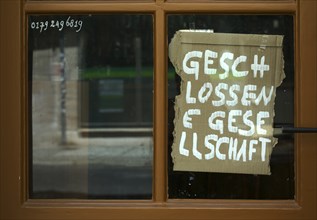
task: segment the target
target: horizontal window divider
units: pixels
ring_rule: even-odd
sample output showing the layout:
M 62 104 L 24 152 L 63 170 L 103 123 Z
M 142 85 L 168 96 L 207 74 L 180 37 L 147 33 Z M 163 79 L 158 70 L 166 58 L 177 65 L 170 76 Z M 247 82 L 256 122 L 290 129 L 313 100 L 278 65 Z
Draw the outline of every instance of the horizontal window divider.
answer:
M 103 2 L 105 3 L 91 2 L 59 2 L 53 2 L 55 3 L 47 2 L 44 3 L 39 1 L 40 2 L 27 2 L 25 5 L 25 9 L 26 13 L 74 13 L 72 14 L 79 13 L 83 13 L 87 14 L 96 13 L 119 13 L 117 12 L 126 13 L 150 13 L 155 11 L 157 6 L 154 2 L 147 3 L 141 2 L 143 3 L 134 3 L 120 2 L 116 3 L 110 2 L 112 3 Z
M 192 4 L 194 3 L 165 3 L 163 7 L 166 13 L 194 13 L 198 12 L 203 13 L 248 13 L 252 14 L 265 13 L 292 13 L 296 11 L 296 2 L 265 2 L 261 1 L 257 2 L 238 2 L 234 1 L 230 2 L 228 1 L 226 2 L 198 3 Z
M 227 0 L 224 2 L 231 3 L 241 2 L 240 3 L 246 2 L 244 3 L 253 2 L 265 2 L 269 3 L 280 2 L 286 2 L 291 3 L 296 1 L 294 0 Z M 219 2 L 223 2 L 225 1 L 217 0 L 201 0 L 193 2 L 193 0 L 166 0 L 166 2 L 173 3 L 206 3 Z
M 76 210 L 78 211 L 80 208 L 84 208 L 86 216 L 90 213 L 95 213 L 95 211 L 99 210 L 99 212 L 106 212 L 112 210 L 112 214 L 118 212 L 119 214 L 123 211 L 132 215 L 136 211 L 140 213 L 147 212 L 155 212 L 165 214 L 186 210 L 190 213 L 200 211 L 209 212 L 211 211 L 215 214 L 224 210 L 238 212 L 243 210 L 248 212 L 261 210 L 271 212 L 278 212 L 286 214 L 286 213 L 291 211 L 294 215 L 293 217 L 300 214 L 303 210 L 294 200 L 267 200 L 265 201 L 257 200 L 184 200 L 176 199 L 178 200 L 170 200 L 166 202 L 142 201 L 137 201 L 133 200 L 129 201 L 123 200 L 118 201 L 98 200 L 100 201 L 92 200 L 30 200 L 24 203 L 22 207 L 27 213 L 31 213 L 38 212 L 35 210 L 41 210 L 45 212 L 53 212 L 62 208 L 69 213 Z M 144 215 L 145 219 L 151 219 L 152 215 Z M 63 216 L 63 212 L 59 214 Z
M 168 209 L 172 208 L 183 209 L 181 208 L 191 209 L 191 208 L 195 209 L 199 208 L 200 209 L 247 209 L 284 210 L 300 210 L 303 208 L 294 200 L 214 200 L 192 199 L 172 199 L 165 202 L 155 202 L 151 200 L 83 200 L 60 200 L 56 199 L 52 200 L 47 199 L 39 200 L 32 199 L 27 201 L 23 204 L 22 208 L 43 208 L 47 207 L 52 208 L 56 208 L 60 207 L 65 208 L 70 207 L 77 208 L 75 207 L 98 208 L 135 208 L 168 208 Z
M 226 199 L 221 200 L 217 199 L 213 200 L 205 199 L 207 200 L 201 199 L 171 199 L 167 201 L 168 206 L 178 208 L 191 208 L 214 209 L 224 208 L 227 209 L 270 209 L 275 210 L 273 209 L 284 210 L 300 210 L 301 206 L 294 200 L 237 200 L 224 200 Z
M 124 200 L 120 199 L 116 200 L 100 199 L 101 200 L 81 199 L 28 199 L 23 203 L 22 207 L 44 207 L 61 206 L 65 207 L 69 206 L 74 207 L 80 206 L 91 207 L 96 207 L 100 206 L 107 207 L 153 207 L 151 208 L 160 207 L 200 207 L 217 208 L 221 207 L 232 208 L 244 208 L 277 209 L 301 209 L 302 207 L 298 204 L 296 200 L 274 200 L 236 199 L 169 199 L 165 202 L 156 202 L 152 200 Z
M 97 207 L 111 208 L 115 207 L 126 208 L 130 208 L 128 207 L 134 208 L 145 207 L 143 208 L 150 207 L 160 207 L 162 203 L 157 203 L 152 200 L 99 200 L 77 199 L 79 200 L 67 199 L 30 199 L 25 202 L 24 202 L 22 207 L 25 208 L 35 208 L 42 207 L 40 208 L 51 207 L 60 208 L 71 207 L 81 207 L 92 208 Z
M 192 3 L 184 2 L 186 3 L 166 2 L 163 3 L 159 2 L 150 2 L 146 3 L 142 2 L 101 2 L 83 2 L 79 1 L 73 2 L 40 2 L 42 1 L 35 2 L 25 2 L 25 9 L 26 13 L 73 13 L 71 14 L 80 13 L 152 13 L 158 10 L 163 10 L 167 13 L 248 13 L 252 14 L 265 13 L 292 13 L 296 12 L 297 3 L 294 1 L 258 1 L 254 2 L 246 1 L 238 1 L 214 2 Z

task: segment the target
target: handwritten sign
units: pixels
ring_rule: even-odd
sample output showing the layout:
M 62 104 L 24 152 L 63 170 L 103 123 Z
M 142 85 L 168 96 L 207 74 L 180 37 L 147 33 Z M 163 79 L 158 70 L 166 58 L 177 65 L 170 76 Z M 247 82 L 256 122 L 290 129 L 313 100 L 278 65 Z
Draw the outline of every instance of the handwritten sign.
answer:
M 174 66 L 177 73 L 182 79 L 180 95 L 175 98 L 174 142 L 172 148 L 172 154 L 174 165 L 174 170 L 185 171 L 217 172 L 259 174 L 270 174 L 269 162 L 273 147 L 277 144 L 277 139 L 273 137 L 274 102 L 276 94 L 276 89 L 281 83 L 285 76 L 283 71 L 282 36 L 269 35 L 223 34 L 221 33 L 178 31 L 173 38 L 169 48 L 169 57 Z
M 80 32 L 82 28 L 83 24 L 83 21 L 79 19 L 75 19 L 70 16 L 69 16 L 65 19 L 58 19 L 34 21 L 33 20 L 30 24 L 31 29 L 37 30 L 41 33 L 49 29 L 55 29 L 59 31 L 61 31 L 65 28 L 70 28 L 75 30 L 75 32 Z

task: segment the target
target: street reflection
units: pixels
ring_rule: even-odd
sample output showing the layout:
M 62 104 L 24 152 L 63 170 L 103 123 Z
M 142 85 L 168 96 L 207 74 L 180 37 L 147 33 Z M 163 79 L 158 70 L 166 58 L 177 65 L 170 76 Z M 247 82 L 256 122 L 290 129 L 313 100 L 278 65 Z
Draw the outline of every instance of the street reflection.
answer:
M 153 68 L 152 29 L 152 15 L 129 15 L 65 16 L 55 15 L 53 16 L 29 16 L 29 55 L 30 101 L 30 165 L 30 197 L 48 199 L 64 198 L 97 199 L 152 199 L 152 164 L 153 160 L 152 115 Z M 81 25 L 80 30 L 69 27 L 72 20 Z M 44 25 L 54 21 L 55 28 Z

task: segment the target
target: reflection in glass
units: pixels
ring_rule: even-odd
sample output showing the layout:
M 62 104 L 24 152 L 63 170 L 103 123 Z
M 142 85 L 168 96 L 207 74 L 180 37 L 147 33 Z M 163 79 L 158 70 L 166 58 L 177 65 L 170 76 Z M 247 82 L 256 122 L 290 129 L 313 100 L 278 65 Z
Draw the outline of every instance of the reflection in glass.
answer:
M 29 70 L 30 118 L 30 198 L 50 198 L 129 199 L 150 199 L 152 195 L 152 171 L 153 149 L 152 135 L 153 55 L 153 19 L 151 15 L 80 15 L 64 16 L 60 15 L 44 16 L 29 16 L 28 39 L 28 64 Z
M 278 128 L 284 126 L 293 126 L 294 110 L 294 62 L 293 17 L 285 15 L 281 16 L 273 15 L 262 16 L 252 15 L 191 15 L 168 15 L 168 41 L 169 43 L 177 30 L 184 29 L 206 29 L 221 33 L 271 34 L 284 35 L 283 50 L 285 63 L 284 68 L 286 76 L 282 84 L 277 90 L 277 94 L 275 102 L 274 134 L 280 140 L 273 150 L 270 165 L 272 174 L 269 176 L 258 175 L 236 174 L 192 172 L 187 172 L 173 171 L 173 164 L 171 156 L 171 147 L 173 142 L 174 118 L 174 104 L 175 96 L 179 94 L 180 86 L 180 78 L 176 73 L 172 64 L 169 61 L 168 72 L 168 101 L 169 105 L 168 120 L 168 169 L 168 193 L 170 199 L 190 199 L 194 198 L 201 199 L 294 199 L 294 138 L 292 134 L 283 134 Z

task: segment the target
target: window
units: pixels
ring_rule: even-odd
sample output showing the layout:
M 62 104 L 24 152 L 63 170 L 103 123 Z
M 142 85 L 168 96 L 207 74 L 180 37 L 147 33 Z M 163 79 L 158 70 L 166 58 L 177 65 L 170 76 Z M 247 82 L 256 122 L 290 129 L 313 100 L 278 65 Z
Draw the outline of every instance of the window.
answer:
M 168 180 L 169 198 L 178 199 L 190 199 L 188 198 L 202 199 L 294 199 L 294 183 L 295 179 L 294 174 L 294 139 L 293 134 L 289 134 L 278 131 L 281 127 L 289 126 L 294 127 L 294 117 L 293 113 L 294 105 L 294 72 L 293 24 L 293 17 L 289 15 L 211 15 L 207 14 L 201 15 L 189 14 L 191 15 L 168 15 L 168 36 L 169 42 L 176 31 L 192 27 L 199 30 L 204 29 L 213 29 L 214 32 L 226 33 L 267 34 L 279 34 L 284 36 L 283 44 L 284 58 L 284 71 L 286 76 L 281 85 L 277 90 L 277 95 L 275 103 L 275 115 L 274 119 L 275 135 L 278 139 L 278 144 L 274 149 L 272 154 L 270 163 L 272 174 L 268 176 L 264 175 L 229 174 L 223 173 L 189 172 L 172 171 L 173 161 L 169 154 L 169 173 Z M 169 129 L 169 150 L 171 151 L 173 141 L 174 111 L 175 96 L 179 95 L 180 85 L 180 78 L 175 72 L 171 63 L 169 63 L 168 74 L 169 119 L 168 123 Z
M 152 15 L 132 14 L 106 14 L 104 15 L 74 15 L 28 16 L 28 22 L 29 30 L 28 35 L 29 57 L 28 61 L 30 85 L 29 92 L 29 106 L 31 114 L 29 133 L 30 143 L 30 198 L 47 198 L 55 199 L 59 198 L 120 199 L 152 199 L 152 182 L 153 140 L 152 136 L 153 88 L 153 21 Z
M 47 1 L 14 0 L 0 2 L 1 42 L 0 88 L 1 102 L 0 114 L 1 118 L 0 142 L 1 152 L 0 219 L 210 219 L 316 219 L 316 172 L 317 138 L 313 128 L 317 127 L 317 102 L 316 59 L 317 55 L 316 22 L 316 2 L 304 0 L 290 1 L 281 0 L 271 1 L 187 1 L 170 0 L 142 1 L 75 1 L 69 0 Z M 234 174 L 173 171 L 169 147 L 173 139 L 173 99 L 179 91 L 179 81 L 168 59 L 168 43 L 178 29 L 212 29 L 216 32 L 229 33 L 273 34 L 284 35 L 284 53 L 286 78 L 277 92 L 274 126 L 280 141 L 271 158 L 272 176 L 257 176 L 246 174 Z M 310 128 L 310 133 L 281 133 L 289 127 Z M 124 152 L 126 156 L 114 156 L 115 151 Z M 49 149 L 49 142 L 56 147 Z M 57 158 L 61 165 L 56 168 Z

